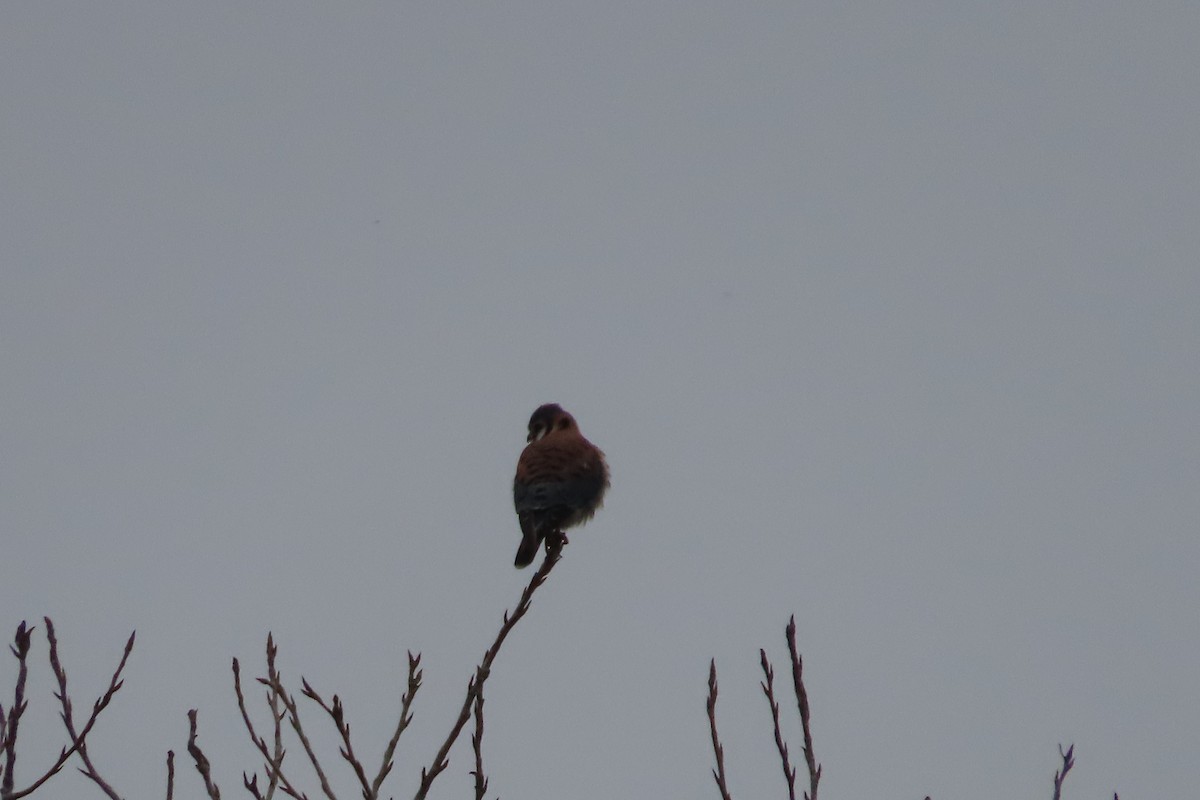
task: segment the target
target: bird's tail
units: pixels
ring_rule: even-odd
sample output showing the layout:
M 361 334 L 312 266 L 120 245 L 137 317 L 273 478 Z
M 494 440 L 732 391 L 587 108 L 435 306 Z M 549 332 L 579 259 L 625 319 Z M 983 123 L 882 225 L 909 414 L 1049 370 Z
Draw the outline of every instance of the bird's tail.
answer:
M 518 568 L 523 568 L 529 565 L 536 557 L 542 537 L 537 533 L 535 525 L 531 524 L 527 526 L 523 526 L 523 538 L 516 554 L 514 565 Z

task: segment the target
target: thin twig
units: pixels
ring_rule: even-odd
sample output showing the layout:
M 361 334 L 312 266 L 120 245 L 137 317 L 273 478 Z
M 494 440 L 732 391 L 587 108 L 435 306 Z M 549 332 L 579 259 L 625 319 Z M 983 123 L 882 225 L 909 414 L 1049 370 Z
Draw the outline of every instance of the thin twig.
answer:
M 732 800 L 727 786 L 724 762 L 724 751 L 718 735 L 715 710 L 718 693 L 718 686 L 715 665 L 715 658 L 710 663 L 710 672 L 708 682 L 709 692 L 707 700 L 707 712 L 710 724 L 712 743 L 717 767 L 713 771 L 713 776 L 721 793 L 723 800 Z
M 810 711 L 808 698 L 803 682 L 803 663 L 796 644 L 796 626 L 793 614 L 786 629 L 786 635 L 792 666 L 794 690 L 796 695 L 802 726 L 804 741 L 803 751 L 810 778 L 810 789 L 804 795 L 807 800 L 817 800 L 818 785 L 821 775 L 821 767 L 815 758 L 810 723 Z
M 26 622 L 22 621 L 18 626 L 10 650 L 18 660 L 18 675 L 14 690 L 14 700 L 5 719 L 5 729 L 2 743 L 6 762 L 3 779 L 0 783 L 0 795 L 7 797 L 12 795 L 15 778 L 16 746 L 20 719 L 27 706 L 24 696 L 27 677 L 27 658 L 31 645 L 31 638 L 34 628 L 28 628 Z M 42 780 L 59 771 L 67 758 L 63 757 Z
M 760 649 L 761 666 L 766 680 L 760 684 L 768 701 L 771 711 L 773 723 L 775 742 L 781 758 L 782 767 L 788 787 L 789 800 L 795 800 L 795 789 L 796 767 L 791 764 L 787 745 L 782 736 L 780 724 L 780 707 L 774 695 L 773 688 L 774 672 L 764 649 Z
M 212 800 L 220 800 L 220 791 L 211 778 L 211 769 L 210 762 L 196 742 L 197 734 L 197 709 L 192 709 L 188 711 L 189 727 L 189 735 L 187 748 L 195 763 L 196 767 L 204 782 L 207 795 Z
M 267 760 L 268 772 L 271 772 L 271 754 L 264 739 L 258 735 L 248 712 L 240 679 L 240 666 L 239 661 L 235 656 L 232 660 L 232 670 L 234 678 L 234 685 L 237 702 L 243 721 L 253 743 L 263 757 Z M 262 797 L 257 788 L 257 773 L 252 780 L 243 773 L 243 780 L 246 787 L 257 799 Z M 268 649 L 271 644 L 271 637 L 269 633 L 268 640 Z
M 58 644 L 53 623 L 49 617 L 44 617 L 50 653 L 49 657 L 52 670 L 57 680 L 59 689 L 55 695 L 59 700 L 62 706 L 61 718 L 85 766 L 79 771 L 90 779 L 112 800 L 121 800 L 119 795 L 99 774 L 88 752 L 85 739 L 99 713 L 105 708 L 123 684 L 120 677 L 134 646 L 136 632 L 132 632 L 126 643 L 122 657 L 113 675 L 106 693 L 95 702 L 92 715 L 82 735 L 77 734 L 74 723 L 72 703 L 67 690 L 67 675 L 61 664 L 58 653 Z
M 277 693 L 287 712 L 290 724 L 300 741 L 318 777 L 323 792 L 329 800 L 337 800 L 323 769 L 307 735 L 302 726 L 297 705 L 293 697 L 283 688 L 281 676 L 277 671 L 269 675 L 273 688 Z
M 482 742 L 484 730 L 484 720 L 483 716 L 484 696 L 482 689 L 482 680 L 477 680 L 478 691 L 476 692 L 473 713 L 475 729 L 471 739 L 475 758 L 475 768 L 471 773 L 475 780 L 475 800 L 484 800 L 489 782 L 484 772 L 482 750 Z
M 174 757 L 175 755 L 173 750 L 168 750 L 166 762 L 167 768 L 167 779 L 166 800 L 173 800 L 174 780 Z
M 421 654 L 408 651 L 408 676 L 406 692 L 402 695 L 400 715 L 396 728 L 385 750 L 380 768 L 372 783 L 372 797 L 378 797 L 381 786 L 383 782 L 392 769 L 394 764 L 393 758 L 399 739 L 412 720 L 411 707 L 416 694 L 420 687 L 423 675 L 420 665 Z
M 354 753 L 350 735 L 350 725 L 345 719 L 344 707 L 338 695 L 334 693 L 331 705 L 327 704 L 310 684 L 307 680 L 302 677 L 302 694 L 315 702 L 329 715 L 342 739 L 342 746 L 339 751 L 342 756 L 351 767 L 360 785 L 364 800 L 374 800 L 371 786 L 361 762 Z
M 280 693 L 282 682 L 276 663 L 278 648 L 269 632 L 266 649 L 266 655 L 268 671 L 268 704 L 273 718 L 273 755 L 268 761 L 266 766 L 271 769 L 272 773 L 266 800 L 270 800 L 277 785 L 296 800 L 308 800 L 307 795 L 295 788 L 282 772 L 282 763 L 286 753 L 282 738 L 282 723 L 287 715 L 286 707 L 281 707 L 282 699 Z
M 1055 772 L 1053 784 L 1054 785 L 1053 800 L 1060 800 L 1061 796 L 1061 788 L 1067 774 L 1071 770 L 1074 765 L 1073 750 L 1073 744 L 1069 746 L 1065 752 L 1060 743 L 1058 748 L 1062 762 L 1061 770 Z
M 298 800 L 307 800 L 307 796 L 302 792 L 295 790 L 282 772 L 282 764 L 286 754 L 282 741 L 282 722 L 287 712 L 280 707 L 280 699 L 278 693 L 268 688 L 267 702 L 272 718 L 273 742 L 273 750 L 265 765 L 270 773 L 268 791 L 264 800 L 272 800 L 276 787 L 281 786 L 286 794 Z M 268 673 L 275 673 L 275 649 L 269 632 L 267 647 Z
M 448 765 L 448 753 L 470 716 L 476 694 L 482 690 L 482 685 L 489 675 L 491 667 L 504 641 L 515 625 L 528 611 L 533 594 L 545 581 L 553 568 L 561 558 L 564 537 L 547 537 L 547 555 L 524 590 L 512 615 L 505 613 L 503 623 L 496 638 L 468 682 L 466 694 L 460 713 L 448 736 L 442 744 L 429 768 L 422 768 L 420 785 L 413 800 L 424 800 L 434 780 Z
M 273 736 L 273 748 L 269 747 L 264 737 L 257 734 L 247 708 L 240 680 L 240 667 L 238 659 L 234 658 L 232 662 L 235 693 L 244 724 L 255 746 L 263 757 L 269 783 L 265 795 L 257 787 L 257 774 L 251 777 L 243 776 L 243 783 L 246 789 L 259 800 L 271 800 L 277 787 L 296 800 L 304 800 L 305 796 L 294 789 L 282 771 L 282 763 L 286 753 L 282 745 L 281 722 L 286 712 L 280 709 L 278 695 L 269 682 L 262 681 L 267 687 L 268 705 L 272 716 Z M 266 647 L 268 675 L 275 675 L 274 661 L 277 649 L 269 632 Z
M 9 800 L 17 800 L 31 794 L 62 769 L 69 757 L 84 747 L 87 738 L 99 716 L 123 684 L 120 677 L 133 646 L 134 634 L 131 634 L 120 662 L 112 677 L 108 690 L 94 704 L 92 713 L 81 731 L 76 734 L 72 720 L 66 725 L 72 740 L 70 746 L 62 748 L 54 764 L 35 781 L 22 790 L 5 792 L 2 796 Z M 64 711 L 70 712 L 70 702 L 65 689 L 65 672 L 58 661 L 57 646 L 52 621 L 46 616 L 47 633 L 50 644 L 50 655 L 51 665 L 60 683 L 60 691 L 56 695 L 64 705 Z M 18 679 L 18 690 L 23 696 L 24 684 L 24 659 L 18 652 L 22 645 L 19 638 L 24 628 L 23 622 L 18 631 L 18 642 L 13 651 L 22 661 L 22 669 Z M 9 741 L 15 744 L 17 726 L 10 719 Z M 111 793 L 111 788 L 101 780 L 97 784 Z M 23 646 L 27 654 L 29 644 L 27 638 Z M 23 711 L 26 704 L 23 698 L 19 707 Z M 80 770 L 86 775 L 93 777 L 87 770 Z M 5 777 L 7 781 L 12 772 L 7 772 Z M 63 722 L 68 722 L 67 716 Z
M 244 770 L 242 774 L 244 788 L 257 800 L 265 800 L 264 796 L 258 786 L 258 774 L 256 773 L 249 777 Z

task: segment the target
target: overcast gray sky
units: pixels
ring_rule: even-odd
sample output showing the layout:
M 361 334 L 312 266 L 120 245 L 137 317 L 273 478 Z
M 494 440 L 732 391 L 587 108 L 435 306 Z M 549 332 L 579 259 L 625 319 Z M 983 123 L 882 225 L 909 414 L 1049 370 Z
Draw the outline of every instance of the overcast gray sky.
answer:
M 4 558 L 0 626 L 54 618 L 80 709 L 101 691 L 129 630 L 139 631 L 125 686 L 95 733 L 92 756 L 123 795 L 162 797 L 165 749 L 185 750 L 187 708 L 200 708 L 201 736 L 226 797 L 242 796 L 240 772 L 256 768 L 230 689 L 230 657 L 260 675 L 265 634 L 275 632 L 285 677 L 343 694 L 360 753 L 375 763 L 395 717 L 407 649 L 423 651 L 426 678 L 389 792 L 407 798 L 455 714 L 468 675 L 528 577 L 510 566 L 519 539 L 509 483 L 532 409 L 559 401 L 608 455 L 614 481 L 606 508 L 580 532 L 500 658 L 489 685 L 485 755 L 493 794 L 508 798 L 716 797 L 703 704 L 709 658 L 717 658 L 730 782 L 736 798 L 785 796 L 758 682 L 758 647 L 783 662 L 785 621 L 796 614 L 826 798 L 1048 798 L 1060 741 L 1078 746 L 1068 797 L 1193 797 L 1200 782 L 1200 313 L 1200 5 L 1193 3 L 285 3 L 11 2 L 0 6 L 0 512 Z M 40 629 L 18 784 L 60 745 Z M 459 746 L 433 797 L 469 797 L 470 749 Z M 177 797 L 200 797 L 199 777 L 181 756 Z M 62 774 L 45 796 L 87 796 L 77 775 Z M 344 796 L 357 796 L 350 774 L 329 759 Z M 10 688 L 16 664 L 5 655 L 0 678 Z

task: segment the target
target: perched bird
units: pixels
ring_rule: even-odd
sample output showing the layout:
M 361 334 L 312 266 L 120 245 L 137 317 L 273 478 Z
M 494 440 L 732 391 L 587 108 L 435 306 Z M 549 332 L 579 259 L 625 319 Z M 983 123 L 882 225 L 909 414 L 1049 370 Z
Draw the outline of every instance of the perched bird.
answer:
M 543 540 L 565 540 L 564 529 L 587 522 L 601 505 L 609 483 L 608 469 L 603 453 L 582 435 L 574 418 L 557 404 L 546 404 L 538 408 L 529 419 L 527 442 L 518 462 L 514 483 L 514 503 L 523 537 L 515 558 L 515 567 L 525 567 L 533 561 Z

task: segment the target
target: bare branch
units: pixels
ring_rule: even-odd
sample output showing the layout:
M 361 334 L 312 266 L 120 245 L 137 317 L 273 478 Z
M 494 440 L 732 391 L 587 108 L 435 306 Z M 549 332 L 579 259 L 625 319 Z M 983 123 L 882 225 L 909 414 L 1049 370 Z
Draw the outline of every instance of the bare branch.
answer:
M 15 761 L 15 746 L 17 730 L 17 721 L 27 704 L 23 697 L 25 676 L 26 672 L 24 658 L 29 648 L 28 634 L 34 629 L 25 630 L 25 623 L 19 625 L 17 643 L 12 650 L 21 663 L 18 681 L 17 693 L 21 698 L 9 712 L 9 723 L 5 745 L 6 753 L 11 746 L 14 750 L 8 761 L 9 766 L 5 774 L 5 787 L 1 796 L 9 800 L 17 800 L 32 793 L 61 770 L 71 755 L 78 751 L 82 755 L 85 749 L 85 741 L 100 715 L 123 684 L 120 676 L 132 651 L 135 634 L 131 635 L 105 694 L 94 703 L 92 712 L 83 729 L 77 733 L 71 715 L 71 703 L 66 691 L 66 675 L 58 659 L 57 644 L 52 621 L 45 617 L 48 639 L 50 643 L 50 658 L 51 666 L 59 682 L 59 692 L 55 694 L 63 705 L 62 716 L 71 740 L 70 746 L 62 748 L 54 764 L 35 781 L 24 789 L 11 791 L 12 765 Z M 87 769 L 80 770 L 113 797 L 117 797 L 115 793 L 98 775 L 90 764 L 90 759 L 84 758 Z
M 243 771 L 242 775 L 244 788 L 257 800 L 265 800 L 264 796 L 258 786 L 258 776 L 256 772 L 252 777 L 248 775 Z
M 166 762 L 167 766 L 167 779 L 166 800 L 173 800 L 174 780 L 174 757 L 175 755 L 173 750 L 168 750 Z
M 1061 788 L 1067 774 L 1071 770 L 1074 765 L 1073 750 L 1073 744 L 1069 746 L 1065 752 L 1060 743 L 1058 748 L 1062 762 L 1062 766 L 1060 770 L 1055 772 L 1053 784 L 1054 788 L 1053 796 L 1053 800 L 1061 800 Z
M 790 762 L 788 747 L 782 736 L 780 724 L 780 707 L 774 696 L 773 687 L 774 672 L 764 649 L 760 649 L 761 666 L 766 680 L 760 684 L 768 701 L 771 711 L 773 723 L 775 742 L 781 758 L 782 767 L 788 787 L 789 800 L 795 800 L 795 787 L 796 769 Z
M 49 617 L 44 617 L 50 652 L 49 657 L 52 670 L 57 680 L 59 689 L 55 695 L 62 705 L 61 717 L 69 735 L 85 766 L 79 770 L 95 783 L 111 800 L 121 800 L 119 794 L 100 776 L 91 759 L 86 746 L 86 737 L 100 714 L 123 684 L 120 677 L 134 646 L 136 632 L 132 632 L 126 643 L 122 657 L 113 675 L 106 693 L 94 703 L 92 714 L 81 734 L 77 733 L 74 723 L 72 705 L 67 689 L 67 675 L 61 664 L 58 653 L 58 644 L 53 624 Z
M 385 750 L 380 768 L 372 784 L 372 797 L 378 797 L 382 783 L 393 768 L 394 763 L 393 758 L 399 739 L 412 720 L 411 708 L 416 692 L 420 689 L 423 673 L 419 668 L 421 653 L 415 655 L 408 650 L 408 673 L 407 688 L 401 699 L 401 709 L 397 726 Z
M 196 742 L 197 734 L 197 709 L 192 709 L 188 711 L 189 727 L 189 736 L 187 746 L 188 751 L 193 759 L 197 769 L 204 781 L 206 792 L 210 800 L 220 800 L 220 794 L 219 789 L 212 780 L 210 762 Z
M 493 663 L 510 631 L 529 609 L 533 594 L 545 581 L 560 559 L 565 536 L 546 537 L 547 554 L 523 592 L 514 611 L 510 615 L 506 612 L 499 633 L 468 682 L 466 694 L 460 713 L 453 727 L 428 768 L 422 768 L 421 781 L 413 800 L 424 800 L 434 780 L 448 765 L 448 753 L 470 716 L 476 694 L 482 690 L 482 685 L 489 675 Z
M 710 671 L 708 683 L 709 691 L 707 702 L 707 710 L 710 726 L 713 747 L 717 768 L 713 770 L 713 776 L 721 793 L 723 800 L 732 800 L 727 786 L 724 762 L 724 751 L 719 739 L 717 728 L 715 710 L 718 693 L 718 686 L 715 665 L 715 658 L 710 663 Z
M 16 746 L 20 719 L 27 706 L 24 696 L 28 671 L 27 666 L 27 658 L 31 645 L 31 636 L 34 628 L 28 628 L 26 622 L 22 621 L 18 626 L 14 638 L 14 644 L 9 648 L 18 661 L 18 675 L 14 690 L 14 700 L 5 718 L 4 736 L 2 741 L 5 760 L 3 779 L 0 783 L 0 795 L 7 797 L 13 794 L 13 787 L 15 778 Z M 67 757 L 63 757 L 42 779 L 43 781 L 60 770 Z
M 282 787 L 285 793 L 297 800 L 307 800 L 307 796 L 302 792 L 295 790 L 282 771 L 282 764 L 286 754 L 282 741 L 282 722 L 286 714 L 285 709 L 281 708 L 280 697 L 276 691 L 268 689 L 268 707 L 272 716 L 273 750 L 265 765 L 270 773 L 268 791 L 264 800 L 272 800 L 276 787 Z M 268 642 L 268 655 L 269 671 L 274 673 L 274 651 L 269 633 Z
M 244 724 L 253 743 L 263 758 L 269 784 L 264 795 L 257 786 L 257 774 L 249 778 L 243 773 L 243 782 L 246 789 L 259 800 L 271 800 L 277 787 L 296 800 L 306 800 L 306 796 L 295 789 L 282 771 L 282 765 L 286 752 L 282 745 L 282 721 L 287 712 L 280 708 L 279 695 L 270 679 L 259 679 L 267 688 L 267 700 L 272 718 L 273 746 L 268 746 L 266 739 L 258 734 L 249 715 L 240 679 L 240 667 L 238 659 L 234 658 L 232 662 L 235 693 Z M 277 649 L 269 632 L 266 647 L 266 654 L 269 676 L 276 676 L 275 657 Z
M 485 775 L 483 767 L 482 742 L 484 727 L 483 709 L 484 699 L 482 688 L 482 679 L 478 679 L 476 683 L 479 688 L 476 694 L 474 704 L 474 723 L 475 729 L 471 739 L 475 758 L 475 768 L 471 773 L 475 780 L 475 800 L 484 800 L 489 781 Z
M 268 681 L 284 706 L 291 726 L 298 737 L 318 777 L 323 792 L 329 800 L 337 800 L 323 769 L 307 735 L 302 726 L 297 705 L 293 697 L 287 693 L 282 684 L 281 675 L 276 671 L 272 670 L 268 679 L 260 679 L 260 681 Z
M 342 746 L 339 752 L 351 767 L 360 784 L 364 800 L 374 800 L 371 784 L 368 780 L 361 762 L 354 754 L 350 736 L 350 725 L 345 719 L 344 707 L 338 695 L 334 693 L 331 705 L 327 704 L 309 683 L 306 679 L 302 678 L 302 693 L 307 697 L 317 703 L 331 718 L 342 740 Z
M 804 795 L 807 800 L 817 800 L 818 785 L 821 775 L 821 766 L 815 759 L 810 723 L 810 709 L 806 690 L 803 683 L 803 663 L 796 644 L 796 626 L 793 614 L 786 629 L 786 637 L 792 662 L 793 682 L 802 724 L 804 743 L 803 751 L 810 778 L 810 789 Z

